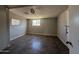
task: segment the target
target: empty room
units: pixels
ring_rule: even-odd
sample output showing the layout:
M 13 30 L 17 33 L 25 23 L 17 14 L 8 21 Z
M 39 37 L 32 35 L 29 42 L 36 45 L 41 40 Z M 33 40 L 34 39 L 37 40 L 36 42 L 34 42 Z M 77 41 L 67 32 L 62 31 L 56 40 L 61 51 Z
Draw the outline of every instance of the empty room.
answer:
M 75 54 L 79 53 L 79 38 L 78 40 L 79 36 L 78 37 L 79 33 L 79 23 L 78 25 L 79 21 L 78 19 L 79 17 L 79 6 L 77 6 L 71 5 L 73 6 L 67 5 L 0 5 L 0 54 Z

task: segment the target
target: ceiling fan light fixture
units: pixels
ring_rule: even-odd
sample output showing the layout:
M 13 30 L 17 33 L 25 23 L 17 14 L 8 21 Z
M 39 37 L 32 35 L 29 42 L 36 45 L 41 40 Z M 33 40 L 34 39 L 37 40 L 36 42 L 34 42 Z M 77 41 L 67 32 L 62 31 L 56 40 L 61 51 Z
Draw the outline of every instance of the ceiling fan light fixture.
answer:
M 30 12 L 33 14 L 35 14 L 35 10 L 33 9 L 34 8 L 30 9 Z

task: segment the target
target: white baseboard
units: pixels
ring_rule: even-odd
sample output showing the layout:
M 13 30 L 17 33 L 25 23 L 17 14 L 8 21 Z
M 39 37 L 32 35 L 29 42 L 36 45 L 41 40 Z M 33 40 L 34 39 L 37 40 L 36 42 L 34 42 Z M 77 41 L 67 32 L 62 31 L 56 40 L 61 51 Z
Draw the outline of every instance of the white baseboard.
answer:
M 29 33 L 27 34 L 32 34 L 41 35 L 52 36 L 57 36 L 57 34 L 47 34 L 35 33 Z
M 66 45 L 62 38 L 58 35 L 56 36 Z
M 16 37 L 10 38 L 10 42 L 11 41 L 24 35 L 26 34 L 21 34 L 23 35 L 20 35 Z
M 67 42 L 64 42 L 62 38 L 58 35 L 57 36 L 62 42 L 64 44 L 68 47 L 66 43 Z

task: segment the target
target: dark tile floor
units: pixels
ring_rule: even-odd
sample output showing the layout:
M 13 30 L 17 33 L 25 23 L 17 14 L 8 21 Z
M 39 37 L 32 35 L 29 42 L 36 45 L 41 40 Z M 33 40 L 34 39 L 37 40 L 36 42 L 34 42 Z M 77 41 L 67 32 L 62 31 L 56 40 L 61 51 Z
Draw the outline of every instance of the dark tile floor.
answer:
M 8 49 L 10 54 L 68 54 L 69 52 L 68 48 L 56 37 L 48 36 L 34 35 L 25 35 L 23 36 L 18 38 L 10 42 L 10 45 L 12 45 L 8 48 L 6 49 Z

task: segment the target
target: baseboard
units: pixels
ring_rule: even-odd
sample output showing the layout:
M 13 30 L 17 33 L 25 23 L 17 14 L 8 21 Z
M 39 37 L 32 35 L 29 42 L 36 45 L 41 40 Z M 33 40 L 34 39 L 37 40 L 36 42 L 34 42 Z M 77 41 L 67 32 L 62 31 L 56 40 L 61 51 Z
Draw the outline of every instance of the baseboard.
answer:
M 27 33 L 30 34 L 41 35 L 52 36 L 57 36 L 57 34 L 47 34 L 35 33 Z
M 10 42 L 11 41 L 20 37 L 26 34 L 21 34 L 23 35 L 16 36 L 18 37 L 10 38 Z
M 61 41 L 63 44 L 69 48 L 66 43 L 67 42 L 64 42 L 62 38 L 61 39 L 59 35 L 56 36 L 61 40 Z
M 64 43 L 62 44 L 65 44 L 66 45 L 62 38 L 61 39 L 59 35 L 56 36 Z

